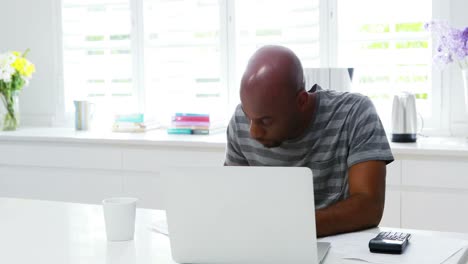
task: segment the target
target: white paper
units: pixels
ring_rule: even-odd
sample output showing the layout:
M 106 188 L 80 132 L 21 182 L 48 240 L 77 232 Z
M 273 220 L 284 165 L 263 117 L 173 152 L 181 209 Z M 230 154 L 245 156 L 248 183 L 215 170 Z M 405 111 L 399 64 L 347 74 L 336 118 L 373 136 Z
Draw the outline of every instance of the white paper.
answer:
M 318 239 L 319 241 L 330 242 L 334 251 L 341 256 L 342 259 L 351 259 L 364 261 L 377 264 L 417 263 L 432 264 L 440 264 L 468 245 L 467 241 L 456 239 L 436 237 L 413 234 L 407 247 L 403 254 L 399 255 L 388 254 L 370 253 L 368 245 L 369 241 L 376 236 L 376 233 L 371 233 L 358 232 Z
M 149 227 L 151 231 L 162 234 L 168 236 L 169 236 L 169 234 L 167 222 L 166 220 L 160 220 L 151 224 Z

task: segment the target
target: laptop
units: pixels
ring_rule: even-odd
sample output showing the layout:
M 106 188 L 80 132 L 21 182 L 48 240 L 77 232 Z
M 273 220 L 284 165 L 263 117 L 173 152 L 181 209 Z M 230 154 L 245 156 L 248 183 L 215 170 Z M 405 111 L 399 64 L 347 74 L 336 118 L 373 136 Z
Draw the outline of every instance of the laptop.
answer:
M 313 264 L 322 263 L 330 247 L 329 243 L 320 242 L 318 247 L 316 236 L 313 178 L 310 168 L 294 167 L 218 167 L 190 167 L 168 168 L 162 171 L 161 174 L 166 185 L 165 202 L 172 256 L 177 263 L 234 263 L 241 264 L 254 263 L 259 264 L 263 263 L 274 264 L 278 263 Z

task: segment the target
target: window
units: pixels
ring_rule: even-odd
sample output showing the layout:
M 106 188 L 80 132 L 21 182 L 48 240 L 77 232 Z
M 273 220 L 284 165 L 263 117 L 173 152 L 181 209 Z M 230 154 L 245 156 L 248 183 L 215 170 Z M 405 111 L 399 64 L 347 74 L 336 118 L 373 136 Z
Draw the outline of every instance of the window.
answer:
M 94 101 L 110 112 L 122 112 L 143 111 L 150 115 L 155 115 L 163 123 L 167 123 L 174 112 L 194 111 L 221 114 L 227 121 L 239 99 L 238 93 L 240 80 L 249 57 L 261 46 L 271 44 L 283 45 L 292 49 L 300 58 L 304 68 L 317 67 L 351 67 L 355 69 L 353 80 L 353 90 L 367 95 L 373 99 L 383 120 L 390 120 L 393 93 L 404 90 L 416 93 L 418 100 L 418 109 L 426 119 L 431 119 L 434 114 L 433 86 L 431 72 L 431 47 L 430 36 L 421 26 L 432 18 L 432 5 L 426 0 L 405 1 L 339 0 L 258 0 L 101 0 L 97 1 L 63 0 L 62 12 L 66 111 L 72 111 L 72 99 L 85 97 Z
M 300 57 L 303 67 L 320 67 L 320 61 L 319 0 L 298 0 L 294 1 L 274 0 L 262 0 L 258 1 L 238 0 L 235 3 L 235 38 L 237 83 L 239 82 L 244 70 L 251 55 L 260 47 L 266 45 L 280 45 L 285 46 L 291 49 Z
M 358 0 L 351 1 L 343 0 L 338 0 L 337 63 L 340 67 L 351 66 L 356 69 L 353 84 L 354 91 L 368 95 L 374 102 L 382 119 L 389 125 L 391 113 L 393 94 L 403 91 L 408 91 L 416 94 L 418 111 L 428 120 L 432 115 L 432 108 L 431 55 L 430 34 L 423 29 L 424 22 L 430 21 L 432 14 L 431 2 L 426 0 L 405 1 L 401 0 L 386 1 Z
M 144 0 L 143 14 L 144 22 L 144 30 L 145 88 L 147 110 L 158 114 L 160 119 L 168 121 L 170 116 L 176 112 L 212 112 L 223 107 L 227 102 L 223 86 L 221 62 L 220 17 L 220 7 L 217 0 L 201 0 L 197 1 L 189 0 L 172 1 L 164 0 Z
M 101 112 L 105 110 L 110 111 L 124 111 L 136 108 L 137 101 L 134 83 L 133 68 L 133 51 L 131 37 L 130 2 L 125 0 L 101 0 L 97 1 L 69 0 L 63 0 L 62 12 L 63 44 L 63 53 L 65 96 L 65 107 L 67 112 L 73 111 L 73 100 L 80 99 L 90 99 L 95 102 Z

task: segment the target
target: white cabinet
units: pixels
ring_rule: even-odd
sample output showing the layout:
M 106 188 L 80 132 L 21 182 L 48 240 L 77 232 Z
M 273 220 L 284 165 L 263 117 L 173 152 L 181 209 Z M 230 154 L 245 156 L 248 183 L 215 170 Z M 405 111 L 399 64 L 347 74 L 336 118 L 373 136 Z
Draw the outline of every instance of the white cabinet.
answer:
M 468 160 L 463 161 L 459 160 L 455 161 L 451 160 L 405 160 L 403 163 L 403 167 L 402 171 L 404 176 L 403 179 L 403 184 L 407 186 L 433 187 L 438 188 L 447 188 L 466 189 L 468 192 Z
M 400 217 L 401 217 L 400 212 L 400 203 L 401 199 L 400 197 L 401 193 L 400 191 L 388 190 L 388 187 L 386 191 L 385 206 L 384 213 L 381 221 L 379 225 L 379 226 L 386 227 L 394 227 L 398 228 L 401 226 Z
M 124 149 L 122 155 L 123 160 L 122 169 L 133 171 L 158 172 L 164 167 L 173 166 L 222 166 L 224 162 L 224 149 L 197 148 L 164 147 L 154 149 Z
M 125 171 L 123 174 L 123 196 L 138 197 L 138 206 L 140 207 L 156 209 L 164 209 L 164 195 L 163 193 L 165 189 L 161 178 L 159 172 L 132 172 Z
M 16 142 L 12 143 L 4 142 L 0 144 L 0 164 L 8 165 L 44 167 L 63 168 L 92 169 L 121 169 L 122 160 L 121 151 L 117 148 L 93 144 L 84 144 L 36 143 L 28 142 L 22 143 Z
M 403 228 L 425 229 L 443 231 L 468 232 L 468 160 L 458 159 L 445 160 L 424 158 L 419 160 L 406 160 L 402 161 L 402 186 L 403 190 L 401 198 L 401 223 Z
M 199 148 L 161 147 L 156 149 L 147 149 L 127 148 L 122 151 L 122 158 L 123 160 L 122 167 L 124 178 L 123 186 L 125 195 L 134 196 L 139 198 L 139 206 L 147 208 L 164 209 L 164 205 L 163 194 L 164 188 L 160 173 L 165 167 L 174 166 L 182 167 L 185 166 L 223 166 L 224 160 L 224 149 Z
M 28 167 L 18 167 L 0 166 L 0 196 L 5 197 L 11 197 L 75 202 L 96 204 L 100 203 L 103 198 L 122 194 L 122 177 L 118 171 L 95 170 L 85 170 L 54 168 Z
M 401 161 L 397 160 L 394 161 L 386 166 L 386 184 L 392 186 L 396 186 L 401 184 Z
M 402 192 L 402 226 L 405 228 L 458 232 L 468 232 L 468 193 L 455 193 L 425 192 L 417 191 L 407 192 Z
M 400 218 L 400 203 L 401 199 L 400 197 L 401 193 L 398 188 L 401 183 L 401 161 L 394 161 L 387 165 L 386 188 L 386 192 L 384 213 L 381 221 L 379 226 L 392 227 L 401 227 Z
M 160 175 L 161 170 L 169 166 L 222 166 L 224 162 L 224 152 L 225 144 L 217 142 L 202 144 L 188 144 L 173 142 L 166 144 L 150 141 L 148 145 L 139 141 L 137 145 L 129 141 L 88 141 L 84 139 L 72 139 L 72 141 L 35 141 L 8 139 L 2 139 L 0 143 L 0 196 L 11 197 L 41 199 L 88 203 L 100 203 L 103 198 L 114 196 L 134 196 L 139 198 L 139 207 L 163 209 L 165 203 L 163 199 L 164 185 Z M 406 150 L 395 155 L 398 159 L 387 166 L 385 210 L 380 226 L 464 232 L 468 232 L 468 196 L 468 155 L 464 157 L 460 151 L 451 152 L 443 156 L 434 152 L 428 153 L 421 150 L 412 154 Z
M 134 196 L 139 198 L 139 207 L 159 209 L 164 209 L 163 192 L 164 188 L 159 172 L 166 166 L 222 166 L 224 161 L 224 148 L 202 147 L 172 147 L 164 146 L 150 147 L 144 146 L 138 147 L 122 145 L 97 144 L 55 143 L 22 143 L 0 142 L 0 196 L 7 197 L 27 198 L 98 204 L 106 197 L 115 196 Z

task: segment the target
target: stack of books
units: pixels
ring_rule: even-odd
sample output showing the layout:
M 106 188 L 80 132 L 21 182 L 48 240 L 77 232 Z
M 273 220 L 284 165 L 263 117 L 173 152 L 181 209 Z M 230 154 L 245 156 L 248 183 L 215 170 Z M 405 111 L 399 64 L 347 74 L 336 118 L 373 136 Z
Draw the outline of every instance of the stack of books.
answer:
M 135 113 L 131 114 L 123 114 L 115 116 L 113 125 L 112 130 L 114 132 L 145 132 L 159 127 L 159 123 L 154 119 L 148 118 L 142 113 Z
M 219 123 L 216 123 L 211 120 L 209 114 L 187 113 L 177 113 L 172 116 L 172 120 L 171 125 L 167 130 L 167 134 L 187 134 L 204 135 L 213 134 L 213 133 L 222 131 L 226 128 Z

